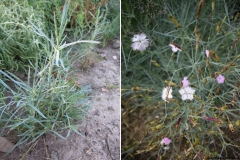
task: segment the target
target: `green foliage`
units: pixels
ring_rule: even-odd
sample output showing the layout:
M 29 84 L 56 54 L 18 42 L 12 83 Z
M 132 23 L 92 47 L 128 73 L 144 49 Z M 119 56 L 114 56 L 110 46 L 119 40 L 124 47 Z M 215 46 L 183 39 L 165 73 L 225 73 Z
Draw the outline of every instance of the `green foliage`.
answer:
M 0 120 L 1 136 L 9 131 L 16 130 L 19 138 L 16 146 L 21 145 L 25 142 L 34 142 L 41 136 L 48 133 L 54 134 L 64 139 L 62 132 L 67 131 L 67 138 L 72 131 L 82 135 L 78 131 L 78 121 L 83 119 L 89 107 L 88 101 L 89 97 L 89 86 L 79 86 L 76 79 L 72 78 L 74 73 L 71 68 L 73 62 L 91 53 L 94 45 L 99 44 L 99 41 L 94 41 L 101 34 L 102 26 L 107 26 L 105 20 L 110 12 L 101 10 L 106 4 L 102 1 L 78 0 L 74 1 L 54 0 L 48 1 L 42 0 L 38 1 L 28 0 L 18 0 L 4 1 L 0 1 L 0 13 L 1 17 L 0 24 L 0 86 L 1 90 L 0 101 Z M 73 48 L 78 45 L 78 51 L 73 53 Z M 28 76 L 26 81 L 23 77 L 24 73 Z M 72 36 L 72 32 L 77 34 Z M 78 5 L 81 8 L 77 9 Z M 74 16 L 77 15 L 78 19 Z
M 0 81 L 1 86 L 4 90 L 3 95 L 1 98 L 0 106 L 0 125 L 2 129 L 2 134 L 5 129 L 13 130 L 17 130 L 20 138 L 16 146 L 30 139 L 32 143 L 37 140 L 41 135 L 48 133 L 52 133 L 63 138 L 65 138 L 60 134 L 67 129 L 69 135 L 71 131 L 81 134 L 77 130 L 76 126 L 76 121 L 82 119 L 88 108 L 87 102 L 88 98 L 88 87 L 80 87 L 75 84 L 75 80 L 69 78 L 71 73 L 70 70 L 68 55 L 70 51 L 65 49 L 77 43 L 98 43 L 100 42 L 86 40 L 69 43 L 64 43 L 64 31 L 67 24 L 67 14 L 69 3 L 65 3 L 60 23 L 58 28 L 58 23 L 54 17 L 55 28 L 54 32 L 55 34 L 50 37 L 39 27 L 32 21 L 29 20 L 30 30 L 45 43 L 42 44 L 42 49 L 47 54 L 43 57 L 39 57 L 39 54 L 35 55 L 35 63 L 31 62 L 28 66 L 28 80 L 25 82 L 10 72 L 0 70 L 1 75 L 5 79 Z M 8 80 L 11 86 L 4 81 Z M 33 73 L 30 69 L 33 68 Z
M 240 101 L 239 92 L 240 76 L 239 72 L 240 68 L 239 45 L 238 39 L 239 35 L 239 23 L 231 18 L 234 12 L 235 1 L 228 2 L 222 1 L 206 1 L 203 3 L 197 0 L 191 1 L 141 1 L 135 2 L 123 0 L 122 5 L 122 100 L 123 107 L 122 114 L 122 159 L 143 159 L 160 158 L 177 159 L 209 158 L 215 156 L 235 156 L 239 157 L 239 140 L 235 141 L 236 136 L 239 131 L 239 125 L 238 121 L 240 117 L 239 109 Z M 142 32 L 146 34 L 150 42 L 150 46 L 143 52 L 133 51 L 131 47 L 131 39 L 134 35 Z M 194 100 L 183 101 L 179 92 L 180 84 L 184 77 L 188 77 L 191 87 L 195 89 Z M 162 100 L 162 92 L 163 88 L 168 86 L 170 81 L 176 85 L 171 85 L 173 98 L 169 103 Z M 164 150 L 160 143 L 165 136 L 172 140 L 169 151 Z M 171 52 L 170 42 L 174 42 L 182 48 L 182 52 L 179 51 L 175 53 Z M 222 84 L 218 84 L 216 78 L 220 74 L 225 75 L 225 82 Z M 212 50 L 209 59 L 206 57 L 205 50 Z M 201 6 L 201 11 L 197 14 L 198 6 Z M 231 133 L 232 125 L 235 131 Z
M 22 5 L 15 1 L 6 2 L 1 0 L 0 5 L 0 12 L 1 17 L 0 21 L 1 25 L 0 30 L 0 48 L 1 58 L 0 56 L 1 64 L 1 68 L 8 69 L 26 69 L 28 62 L 35 63 L 35 54 L 39 54 L 41 56 L 46 56 L 46 53 L 42 49 L 42 45 L 43 41 L 35 34 L 31 28 L 29 21 L 31 21 L 41 28 L 44 28 L 43 19 L 43 15 L 36 12 L 30 7 L 26 8 Z
M 120 11 L 119 0 L 112 0 L 111 2 L 110 0 L 108 7 L 109 5 L 108 12 L 111 13 L 107 15 L 106 19 L 106 23 L 102 28 L 101 36 L 103 41 L 103 46 L 107 44 L 110 41 L 115 38 L 117 37 L 115 36 L 120 34 Z
M 54 33 L 56 36 L 55 29 L 57 27 L 64 26 L 64 30 L 60 34 L 65 37 L 67 41 L 72 42 L 82 39 L 99 40 L 103 41 L 103 44 L 114 38 L 115 34 L 119 33 L 120 28 L 119 11 L 119 2 L 116 0 L 110 3 L 109 4 L 110 8 L 107 7 L 108 2 L 103 0 L 99 1 L 83 0 L 79 0 L 65 1 L 70 3 L 65 16 L 66 24 L 62 24 L 65 0 L 54 0 L 48 1 L 42 0 L 38 1 L 28 0 L 17 0 L 7 1 L 5 0 L 0 2 L 0 13 L 1 17 L 0 24 L 1 24 L 0 31 L 0 54 L 1 52 L 0 60 L 1 62 L 0 67 L 3 69 L 19 70 L 24 70 L 27 72 L 29 63 L 35 64 L 37 54 L 39 58 L 45 57 L 47 54 L 42 45 L 46 42 L 42 38 L 37 36 L 32 29 L 30 22 L 34 24 L 44 32 L 46 36 L 51 37 Z M 75 46 L 76 50 L 74 51 L 80 50 L 79 46 Z M 83 45 L 82 48 L 87 47 Z
M 6 85 L 13 98 L 9 100 L 9 97 L 2 97 L 1 100 L 2 102 L 0 110 L 1 116 L 1 120 L 2 132 L 6 129 L 13 130 L 17 130 L 20 137 L 17 145 L 20 145 L 24 142 L 29 139 L 33 142 L 37 140 L 41 136 L 47 133 L 51 133 L 64 138 L 61 134 L 64 131 L 68 131 L 67 138 L 72 130 L 78 133 L 77 129 L 76 120 L 81 120 L 86 112 L 88 108 L 87 102 L 88 98 L 88 94 L 89 90 L 88 87 L 81 88 L 75 84 L 74 78 L 68 80 L 63 77 L 57 77 L 55 78 L 45 72 L 45 73 L 38 76 L 34 74 L 33 84 L 29 85 L 30 81 L 30 76 L 27 83 L 27 84 L 17 77 L 10 73 L 7 74 L 1 71 L 1 75 L 2 74 L 15 83 L 16 92 L 10 87 Z

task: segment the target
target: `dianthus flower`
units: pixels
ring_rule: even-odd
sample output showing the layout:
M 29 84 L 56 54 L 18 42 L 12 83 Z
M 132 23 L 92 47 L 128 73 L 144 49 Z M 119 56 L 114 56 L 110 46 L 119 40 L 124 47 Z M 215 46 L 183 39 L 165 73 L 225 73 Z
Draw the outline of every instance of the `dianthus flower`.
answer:
M 209 52 L 210 54 L 209 50 L 206 50 L 206 56 L 209 57 Z
M 173 43 L 171 42 L 169 45 L 172 49 L 173 52 L 182 51 L 180 48 L 181 47 L 179 47 Z
M 186 79 L 189 77 L 183 77 L 185 78 L 181 81 L 183 85 L 183 88 L 187 87 L 189 85 L 189 81 Z
M 224 83 L 225 77 L 222 75 L 220 73 L 216 79 L 218 83 L 219 84 Z
M 173 96 L 172 96 L 172 87 L 169 88 L 168 87 L 165 87 L 162 92 L 162 98 L 164 101 L 169 102 L 165 99 L 168 98 L 171 99 Z M 167 93 L 168 92 L 168 93 Z M 167 95 L 168 94 L 168 95 Z
M 187 99 L 192 100 L 193 100 L 193 95 L 195 91 L 195 90 L 188 86 L 184 88 L 182 88 L 178 91 L 181 95 L 182 100 L 189 100 Z
M 168 145 L 172 142 L 171 141 L 169 138 L 165 137 L 165 139 L 164 137 L 160 143 L 162 145 Z
M 133 42 L 134 42 L 131 46 L 133 50 L 137 50 L 142 51 L 147 50 L 145 49 L 149 46 L 149 42 L 147 38 L 146 40 L 146 34 L 144 33 L 140 33 L 142 34 L 137 34 L 133 36 L 132 41 Z

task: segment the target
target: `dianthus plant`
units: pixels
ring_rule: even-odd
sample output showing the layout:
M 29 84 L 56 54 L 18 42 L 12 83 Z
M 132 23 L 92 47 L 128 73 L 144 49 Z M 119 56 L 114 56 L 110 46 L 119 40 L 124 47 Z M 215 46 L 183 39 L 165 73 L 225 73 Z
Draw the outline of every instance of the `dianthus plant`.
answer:
M 213 157 L 227 157 L 236 158 L 240 157 L 240 140 L 238 136 L 240 123 L 240 114 L 239 110 L 240 102 L 240 59 L 239 52 L 240 48 L 239 35 L 239 31 L 240 21 L 236 12 L 236 1 L 209 1 L 197 0 L 189 1 L 185 0 L 181 1 L 154 1 L 149 2 L 141 1 L 137 3 L 131 2 L 127 0 L 122 0 L 122 7 L 122 126 L 122 158 L 125 159 L 132 157 L 139 159 L 207 159 Z M 133 35 L 144 34 L 147 40 L 141 52 L 137 51 L 136 46 L 131 46 L 131 42 Z M 169 143 L 165 144 L 166 136 Z

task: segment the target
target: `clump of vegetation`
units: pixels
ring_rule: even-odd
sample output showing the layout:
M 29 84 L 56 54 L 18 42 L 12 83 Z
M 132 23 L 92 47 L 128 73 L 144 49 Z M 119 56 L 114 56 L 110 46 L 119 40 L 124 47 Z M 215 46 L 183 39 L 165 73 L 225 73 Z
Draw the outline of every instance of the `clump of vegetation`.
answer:
M 44 27 L 43 20 L 44 18 L 42 14 L 36 11 L 31 7 L 26 7 L 25 5 L 21 5 L 16 1 L 0 1 L 1 14 L 0 12 L 1 17 L 0 24 L 1 22 L 0 33 L 1 31 L 0 38 L 0 45 L 1 51 L 0 49 L 1 55 L 0 59 L 1 61 L 1 69 L 12 69 L 19 70 L 17 69 L 23 70 L 27 68 L 27 64 L 30 62 L 34 64 L 35 63 L 36 53 L 44 57 L 46 56 L 46 52 L 44 52 L 42 44 L 43 42 L 42 38 L 35 34 L 31 27 L 30 21 L 35 24 L 40 28 L 42 28 L 44 32 L 46 28 Z
M 239 110 L 240 102 L 240 80 L 239 35 L 239 19 L 236 13 L 236 1 L 204 1 L 200 0 L 188 1 L 141 1 L 135 2 L 124 0 L 122 4 L 122 122 L 122 159 L 206 159 L 216 157 L 227 157 L 235 158 L 239 157 L 240 146 L 238 137 L 240 124 L 239 122 L 240 114 Z
M 72 131 L 82 135 L 78 131 L 78 121 L 83 119 L 90 105 L 88 102 L 89 98 L 90 86 L 80 86 L 72 75 L 74 71 L 71 69 L 73 60 L 78 60 L 89 54 L 95 45 L 106 38 L 97 39 L 97 35 L 101 35 L 102 30 L 102 26 L 108 27 L 105 17 L 110 15 L 109 10 L 102 10 L 107 7 L 108 1 L 77 0 L 73 1 L 68 0 L 46 1 L 17 0 L 9 1 L 0 1 L 1 20 L 0 35 L 0 87 L 2 91 L 0 98 L 0 135 L 2 136 L 13 130 L 17 132 L 19 140 L 15 146 L 22 145 L 25 141 L 34 142 L 41 136 L 47 133 L 51 133 L 63 138 L 62 133 L 67 130 L 67 138 Z M 77 46 L 78 52 L 73 52 L 75 46 Z

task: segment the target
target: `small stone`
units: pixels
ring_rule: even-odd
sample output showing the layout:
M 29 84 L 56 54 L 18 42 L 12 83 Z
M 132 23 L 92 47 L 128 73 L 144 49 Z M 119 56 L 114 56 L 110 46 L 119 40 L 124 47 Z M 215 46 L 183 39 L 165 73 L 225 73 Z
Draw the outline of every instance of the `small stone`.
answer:
M 113 59 L 116 60 L 117 60 L 117 56 L 113 56 Z
M 102 88 L 103 93 L 104 92 L 107 92 L 108 90 L 104 88 Z

